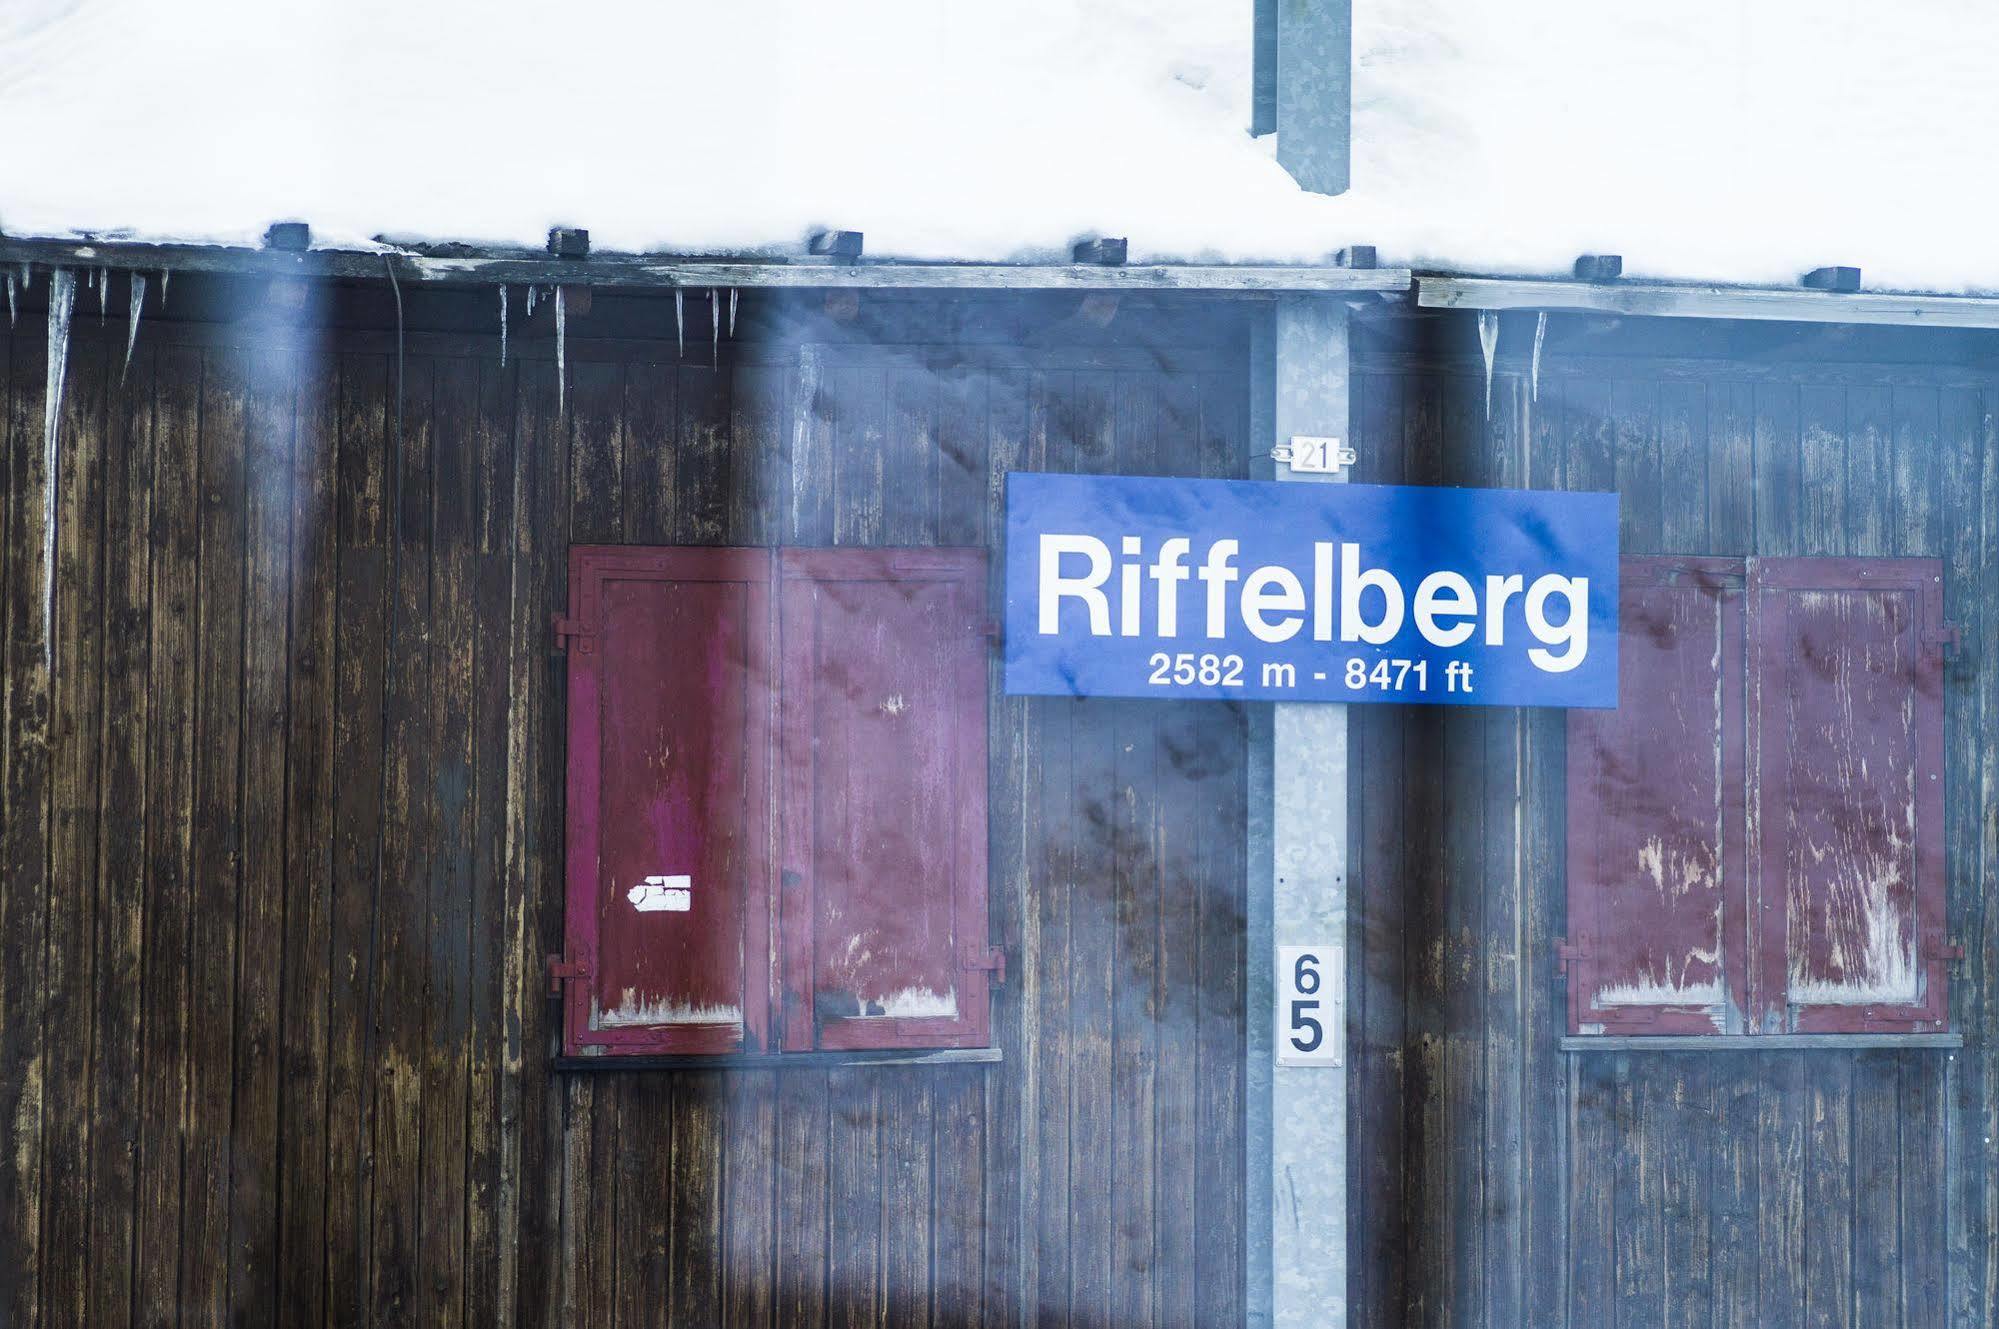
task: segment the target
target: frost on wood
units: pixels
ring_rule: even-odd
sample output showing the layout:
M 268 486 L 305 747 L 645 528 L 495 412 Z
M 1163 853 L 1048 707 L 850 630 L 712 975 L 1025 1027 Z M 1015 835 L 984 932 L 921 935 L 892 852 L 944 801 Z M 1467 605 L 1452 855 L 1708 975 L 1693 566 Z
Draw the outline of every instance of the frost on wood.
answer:
M 54 667 L 54 636 L 53 615 L 58 474 L 58 437 L 75 292 L 75 275 L 70 270 L 56 269 L 51 274 L 47 332 L 48 344 L 46 372 L 44 438 L 43 621 L 45 662 L 52 672 Z
M 635 988 L 624 988 L 618 1005 L 608 1010 L 601 1009 L 593 997 L 590 1024 L 592 1029 L 699 1024 L 740 1026 L 743 1020 L 740 1007 L 717 1004 L 693 1004 L 667 996 L 642 994 Z
M 121 380 L 129 369 L 141 317 L 148 278 L 135 271 L 130 276 L 130 301 L 128 323 L 128 331 L 123 364 L 121 368 Z

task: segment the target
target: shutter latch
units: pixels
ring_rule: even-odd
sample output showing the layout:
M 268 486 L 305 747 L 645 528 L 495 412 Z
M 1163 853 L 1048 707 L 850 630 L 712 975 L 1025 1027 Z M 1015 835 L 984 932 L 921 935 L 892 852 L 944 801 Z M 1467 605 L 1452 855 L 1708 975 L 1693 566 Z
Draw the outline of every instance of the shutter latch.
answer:
M 963 968 L 972 971 L 982 971 L 992 974 L 991 982 L 996 985 L 1004 985 L 1006 978 L 1006 965 L 1004 949 L 996 946 L 970 949 L 965 957 Z
M 571 638 L 579 640 L 576 649 L 580 653 L 589 653 L 592 648 L 589 641 L 595 636 L 594 630 L 579 620 L 558 614 L 553 617 L 552 623 L 557 648 L 566 651 L 570 648 Z
M 1559 971 L 1565 975 L 1569 973 L 1571 963 L 1585 958 L 1586 952 L 1583 947 L 1571 944 L 1564 938 L 1556 938 L 1555 945 Z
M 1922 635 L 1923 644 L 1935 648 L 1941 657 L 1950 658 L 1956 654 L 1961 644 L 1961 636 L 1959 624 L 1946 622 L 1937 627 L 1925 630 Z
M 562 996 L 562 983 L 566 980 L 579 980 L 588 978 L 591 974 L 587 963 L 565 961 L 562 956 L 552 954 L 547 957 L 551 996 Z

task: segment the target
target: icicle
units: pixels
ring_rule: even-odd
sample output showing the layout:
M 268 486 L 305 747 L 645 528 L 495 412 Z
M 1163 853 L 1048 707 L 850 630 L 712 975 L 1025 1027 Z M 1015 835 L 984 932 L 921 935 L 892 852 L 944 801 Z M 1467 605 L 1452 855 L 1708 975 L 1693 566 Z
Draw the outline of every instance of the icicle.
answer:
M 1498 333 L 1498 314 L 1496 310 L 1479 310 L 1477 316 L 1478 333 L 1484 365 L 1485 383 L 1485 415 L 1489 419 L 1491 411 L 1494 366 Z
M 1530 401 L 1538 402 L 1538 382 L 1543 346 L 1548 324 L 1548 313 L 1542 310 L 1538 315 L 1533 345 L 1530 372 Z
M 107 315 L 109 284 L 109 275 L 108 268 L 100 268 L 97 275 L 97 290 L 100 308 L 100 327 L 105 323 Z
M 171 270 L 163 269 L 161 275 L 160 297 L 162 311 L 165 309 L 171 274 Z
M 537 306 L 538 288 L 530 284 L 528 289 L 526 311 L 527 317 L 532 318 Z
M 684 335 L 684 293 L 681 289 L 676 287 L 674 294 L 674 299 L 676 334 L 678 353 L 681 358 L 685 356 Z
M 729 294 L 728 333 L 732 341 L 735 335 L 736 320 L 739 290 L 732 287 Z
M 711 368 L 719 368 L 720 312 L 719 294 L 716 288 L 710 288 L 709 293 L 711 308 Z
M 508 349 L 508 289 L 506 284 L 501 284 L 499 288 L 500 323 L 500 346 L 502 367 L 506 366 Z
M 563 287 L 556 286 L 554 292 L 558 385 L 558 415 L 565 411 L 565 304 Z
M 75 273 L 57 268 L 52 271 L 48 309 L 44 437 L 43 623 L 45 664 L 53 675 L 55 630 L 53 620 L 58 472 L 58 435 L 75 292 Z
M 131 286 L 127 344 L 125 350 L 124 364 L 121 370 L 121 382 L 129 367 L 141 318 L 147 283 L 146 276 L 135 271 L 130 276 Z
M 15 273 L 10 268 L 5 274 L 5 284 L 9 315 L 10 328 L 16 324 L 18 313 L 16 278 Z

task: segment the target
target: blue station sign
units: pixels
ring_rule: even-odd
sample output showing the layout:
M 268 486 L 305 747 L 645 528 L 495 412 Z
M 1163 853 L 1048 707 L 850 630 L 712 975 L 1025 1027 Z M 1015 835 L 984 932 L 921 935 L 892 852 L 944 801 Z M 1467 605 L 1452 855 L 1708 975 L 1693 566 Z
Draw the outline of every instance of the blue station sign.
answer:
M 1574 707 L 1617 705 L 1618 505 L 1616 494 L 1014 473 L 1007 480 L 1005 688 L 1013 694 Z

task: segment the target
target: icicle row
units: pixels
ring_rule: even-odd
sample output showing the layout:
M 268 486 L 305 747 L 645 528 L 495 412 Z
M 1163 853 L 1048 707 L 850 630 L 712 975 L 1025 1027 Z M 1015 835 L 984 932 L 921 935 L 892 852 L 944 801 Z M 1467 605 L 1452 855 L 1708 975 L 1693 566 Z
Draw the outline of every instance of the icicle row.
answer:
M 123 366 L 121 370 L 121 381 L 129 370 L 141 317 L 148 278 L 136 271 L 131 274 L 130 308 L 129 312 L 128 333 Z
M 501 366 L 506 366 L 508 353 L 508 286 L 502 283 L 499 288 Z
M 566 372 L 565 367 L 565 309 L 564 288 L 558 285 L 555 289 L 555 315 L 558 385 L 558 415 L 565 413 Z
M 57 500 L 59 484 L 58 437 L 71 321 L 75 299 L 75 274 L 69 270 L 55 269 L 51 274 L 47 332 L 48 342 L 45 395 L 44 449 L 43 620 L 45 664 L 52 676 L 55 667 L 53 610 L 54 604 Z
M 1477 327 L 1484 367 L 1485 385 L 1485 416 L 1489 420 L 1491 413 L 1494 368 L 1498 331 L 1498 314 L 1496 310 L 1480 310 L 1477 315 Z

